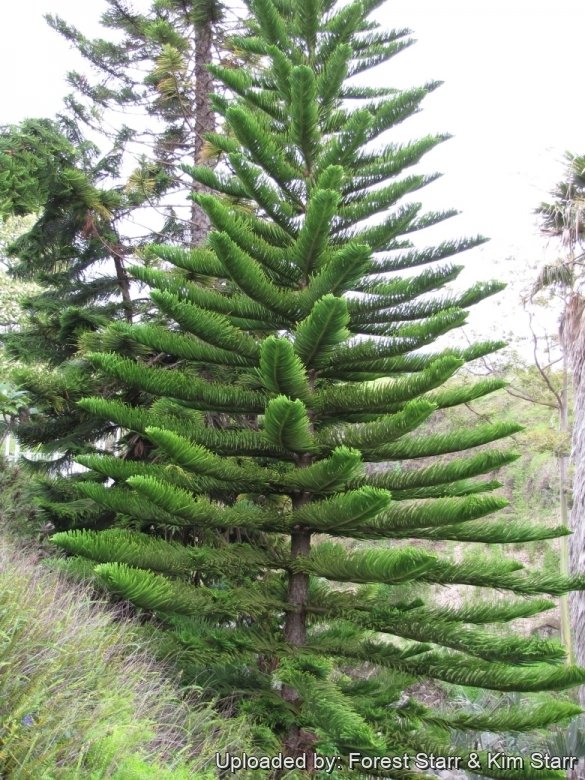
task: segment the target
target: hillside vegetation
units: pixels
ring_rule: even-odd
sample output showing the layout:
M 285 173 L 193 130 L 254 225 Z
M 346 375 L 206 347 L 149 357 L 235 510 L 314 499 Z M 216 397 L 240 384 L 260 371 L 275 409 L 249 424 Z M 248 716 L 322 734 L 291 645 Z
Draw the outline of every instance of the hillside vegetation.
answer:
M 36 559 L 3 536 L 0 540 L 0 779 L 9 780 L 209 780 L 216 777 L 214 753 L 249 749 L 249 734 L 241 720 L 225 721 L 210 704 L 203 704 L 193 691 L 180 693 L 169 667 L 153 660 L 151 649 L 139 633 L 139 627 L 99 600 L 91 587 L 67 582 L 62 575 L 39 566 Z

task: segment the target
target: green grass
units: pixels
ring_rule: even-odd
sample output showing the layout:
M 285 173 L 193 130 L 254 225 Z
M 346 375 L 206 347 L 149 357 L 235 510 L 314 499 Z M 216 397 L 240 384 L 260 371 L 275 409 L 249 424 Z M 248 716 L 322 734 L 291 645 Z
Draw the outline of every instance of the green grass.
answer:
M 68 582 L 59 574 L 43 569 L 5 539 L 0 539 L 0 777 L 4 780 L 148 780 L 209 780 L 218 776 L 214 760 L 215 752 L 250 750 L 251 733 L 243 721 L 221 719 L 210 704 L 182 696 L 168 669 L 156 662 L 131 621 L 118 622 L 112 609 L 95 602 L 95 590 Z

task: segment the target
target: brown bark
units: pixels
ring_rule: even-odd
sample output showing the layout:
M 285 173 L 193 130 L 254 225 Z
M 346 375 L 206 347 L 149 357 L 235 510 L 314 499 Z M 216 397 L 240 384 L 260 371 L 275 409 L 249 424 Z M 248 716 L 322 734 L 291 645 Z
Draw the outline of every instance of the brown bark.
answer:
M 307 608 L 309 592 L 309 575 L 304 573 L 291 573 L 289 575 L 287 602 L 293 609 L 287 612 L 284 630 L 284 637 L 287 643 L 296 647 L 302 646 L 306 643 L 307 633 Z M 316 739 L 316 735 L 297 726 L 293 726 L 288 733 L 283 747 L 286 755 L 295 758 L 305 754 L 312 756 Z M 294 528 L 291 535 L 291 557 L 306 556 L 310 553 L 311 543 L 311 530 L 300 526 Z M 284 685 L 281 692 L 282 698 L 293 706 L 298 702 L 300 698 L 296 690 L 290 686 Z M 311 497 L 309 493 L 304 492 L 292 498 L 293 510 L 298 509 L 311 501 Z M 298 467 L 306 467 L 312 463 L 312 457 L 308 454 L 301 457 L 298 462 Z M 277 780 L 281 775 L 277 770 L 273 776 Z
M 301 573 L 292 573 L 289 578 L 287 601 L 296 609 L 287 614 L 284 633 L 286 641 L 295 646 L 302 646 L 306 641 L 306 607 L 308 598 L 309 582 L 309 574 Z M 311 534 L 309 530 L 302 528 L 293 532 L 291 536 L 291 558 L 309 554 Z M 297 504 L 296 509 L 303 504 Z
M 116 243 L 108 242 L 100 232 L 93 213 L 88 210 L 82 232 L 85 237 L 93 237 L 99 240 L 102 244 L 112 255 L 115 268 L 117 281 L 120 288 L 123 303 L 123 307 L 126 321 L 131 325 L 133 320 L 133 304 L 130 291 L 130 281 L 124 263 L 124 251 L 122 246 L 117 241 Z
M 306 607 L 308 602 L 309 586 L 309 575 L 302 573 L 290 573 L 287 597 L 287 603 L 295 608 L 287 613 L 284 631 L 285 640 L 290 644 L 296 647 L 302 646 L 306 643 L 307 631 L 306 620 L 307 616 Z M 317 735 L 293 725 L 289 730 L 283 746 L 285 755 L 296 758 L 302 755 L 312 756 Z M 309 554 L 311 542 L 311 531 L 301 527 L 294 530 L 291 536 L 291 558 Z M 300 698 L 296 690 L 290 686 L 284 684 L 281 692 L 282 698 L 293 706 L 298 702 Z M 310 500 L 308 494 L 303 494 L 293 500 L 293 509 L 299 508 Z M 274 772 L 274 780 L 278 780 L 283 775 L 279 769 Z
M 122 260 L 120 256 L 114 255 L 114 263 L 118 282 L 121 292 L 125 317 L 126 321 L 130 324 L 132 324 L 133 318 L 133 305 L 130 292 L 130 281 Z
M 193 121 L 195 130 L 193 148 L 193 161 L 195 165 L 202 164 L 201 153 L 203 146 L 205 133 L 212 132 L 215 128 L 215 117 L 211 104 L 210 95 L 213 89 L 213 79 L 206 66 L 212 61 L 213 28 L 211 20 L 198 26 L 196 30 L 195 51 L 195 103 Z M 192 203 L 191 214 L 190 242 L 193 247 L 201 245 L 205 242 L 210 228 L 209 220 L 206 214 L 196 203 Z M 205 188 L 197 182 L 193 182 L 192 193 L 202 192 Z

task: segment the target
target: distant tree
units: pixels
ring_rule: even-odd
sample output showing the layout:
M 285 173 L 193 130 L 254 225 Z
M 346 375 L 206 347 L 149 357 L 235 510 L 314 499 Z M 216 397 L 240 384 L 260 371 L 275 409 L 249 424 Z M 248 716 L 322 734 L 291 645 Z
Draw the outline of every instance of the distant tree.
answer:
M 62 457 L 53 465 L 69 463 L 72 456 L 99 437 L 104 427 L 87 426 L 88 418 L 74 403 L 82 396 L 99 389 L 96 372 L 76 359 L 78 337 L 83 332 L 96 329 L 119 317 L 132 322 L 130 284 L 121 253 L 114 257 L 112 266 L 108 270 L 108 263 L 120 242 L 115 222 L 116 213 L 123 205 L 121 188 L 112 188 L 100 166 L 96 150 L 89 144 L 76 147 L 64 136 L 57 124 L 48 120 L 27 120 L 20 125 L 4 127 L 0 133 L 0 194 L 5 216 L 29 214 L 32 225 L 5 245 L 7 273 L 15 284 L 30 284 L 29 294 L 22 298 L 18 326 L 4 333 L 2 339 L 6 355 L 17 363 L 12 376 L 42 414 L 34 419 L 22 419 L 18 426 L 18 435 L 23 444 L 30 446 L 44 445 L 47 454 L 58 452 Z
M 11 431 L 15 420 L 21 413 L 28 411 L 29 404 L 25 392 L 17 390 L 12 384 L 2 382 L 0 385 L 0 444 L 2 444 Z
M 39 285 L 15 279 L 8 274 L 10 266 L 10 260 L 6 255 L 7 247 L 16 240 L 19 235 L 27 231 L 32 225 L 31 217 L 11 217 L 4 220 L 0 218 L 0 348 L 2 344 L 2 334 L 11 331 L 24 324 L 26 317 L 22 304 L 24 298 L 40 291 Z M 0 360 L 4 361 L 3 355 Z
M 31 226 L 31 218 L 14 216 L 0 222 L 0 375 L 2 379 L 0 383 L 0 445 L 9 437 L 16 422 L 20 419 L 30 419 L 31 411 L 29 400 L 25 392 L 17 389 L 10 376 L 16 364 L 6 356 L 3 343 L 6 334 L 13 332 L 23 325 L 26 319 L 22 303 L 25 298 L 39 291 L 39 287 L 33 283 L 16 280 L 9 276 L 7 271 L 10 267 L 10 260 L 5 254 L 7 246 Z
M 99 563 L 95 571 L 114 592 L 157 615 L 173 651 L 237 711 L 246 713 L 256 722 L 259 746 L 309 763 L 296 777 L 333 777 L 312 770 L 312 751 L 341 756 L 337 778 L 373 776 L 424 777 L 421 773 L 349 765 L 349 754 L 356 752 L 369 761 L 419 752 L 452 755 L 450 730 L 531 731 L 568 718 L 579 708 L 553 695 L 533 705 L 495 708 L 473 715 L 427 707 L 417 699 L 416 684 L 428 679 L 502 691 L 558 691 L 585 681 L 585 670 L 566 665 L 560 644 L 478 627 L 534 615 L 553 606 L 540 594 L 558 595 L 585 581 L 527 572 L 514 560 L 487 561 L 475 545 L 473 555 L 459 564 L 408 542 L 525 543 L 558 535 L 563 530 L 489 517 L 508 502 L 492 493 L 500 484 L 484 477 L 517 457 L 510 450 L 484 447 L 519 430 L 517 424 L 458 425 L 439 435 L 428 430 L 433 414 L 479 398 L 501 387 L 502 382 L 486 379 L 462 386 L 452 379 L 461 366 L 498 348 L 495 342 L 433 352 L 435 339 L 463 324 L 468 307 L 501 289 L 498 283 L 480 284 L 461 294 L 437 294 L 462 268 L 442 262 L 481 242 L 481 237 L 415 250 L 408 236 L 448 217 L 452 212 L 420 214 L 420 204 L 403 201 L 435 177 L 404 172 L 446 137 L 438 134 L 399 147 L 382 134 L 413 114 L 436 83 L 408 90 L 356 85 L 353 76 L 367 73 L 409 45 L 406 31 L 386 31 L 368 17 L 379 3 L 254 0 L 251 36 L 234 42 L 255 58 L 243 69 L 214 66 L 211 70 L 233 93 L 215 100 L 225 120 L 224 135 L 211 139 L 227 155 L 225 171 L 192 170 L 215 193 L 196 196 L 215 228 L 204 247 L 166 253 L 169 262 L 211 281 L 207 289 L 154 268 L 133 271 L 153 287 L 152 301 L 176 323 L 172 328 L 117 322 L 108 333 L 175 358 L 168 366 L 143 365 L 113 349 L 88 356 L 97 367 L 134 390 L 157 398 L 150 407 L 94 397 L 80 402 L 83 409 L 144 435 L 156 448 L 156 459 L 148 464 L 86 455 L 78 460 L 117 485 L 84 485 L 84 494 L 119 514 L 119 526 L 100 533 L 79 530 L 52 537 L 60 547 Z M 404 596 L 403 585 L 422 583 L 498 589 L 522 598 L 474 601 L 460 608 L 434 607 Z M 208 411 L 230 414 L 230 426 L 214 429 L 204 423 Z M 230 381 L 199 376 L 206 366 L 230 370 Z M 188 545 L 163 538 L 176 527 L 191 531 Z M 258 417 L 257 429 L 243 426 L 240 414 Z M 527 771 L 497 771 L 497 777 L 533 776 Z M 433 466 L 419 467 L 421 457 L 437 457 Z M 155 527 L 154 537 L 136 529 Z
M 562 307 L 560 330 L 561 345 L 572 366 L 574 389 L 574 419 L 572 439 L 573 443 L 572 457 L 574 464 L 572 508 L 570 514 L 570 526 L 573 532 L 568 547 L 569 569 L 575 573 L 585 569 L 585 524 L 584 519 L 585 491 L 585 321 L 583 314 L 585 307 L 583 266 L 585 258 L 585 156 L 569 155 L 566 176 L 552 192 L 552 201 L 539 206 L 543 234 L 559 239 L 561 243 L 561 254 L 555 262 L 543 267 L 533 289 L 534 293 L 545 288 L 552 289 L 561 297 Z M 577 591 L 569 596 L 575 660 L 585 665 L 585 596 Z M 568 431 L 566 387 L 563 387 L 561 426 Z M 581 688 L 581 702 L 585 705 L 585 690 Z
M 568 526 L 569 520 L 571 487 L 569 472 L 571 430 L 570 415 L 571 400 L 570 393 L 570 371 L 566 351 L 560 347 L 558 335 L 547 332 L 541 335 L 535 325 L 535 312 L 538 306 L 550 304 L 550 300 L 543 300 L 542 292 L 546 286 L 549 298 L 554 298 L 554 305 L 565 302 L 568 291 L 565 285 L 558 281 L 543 286 L 540 276 L 533 283 L 529 292 L 523 296 L 519 302 L 523 307 L 532 340 L 531 354 L 516 349 L 513 342 L 506 351 L 504 360 L 492 361 L 482 359 L 482 374 L 504 378 L 507 383 L 504 389 L 509 396 L 549 409 L 555 413 L 556 423 L 551 422 L 546 436 L 540 440 L 539 451 L 548 452 L 554 456 L 558 470 L 558 515 L 563 526 Z M 572 657 L 572 634 L 569 610 L 569 598 L 566 594 L 560 597 L 561 623 L 561 635 L 569 657 Z M 561 575 L 569 575 L 569 535 L 559 539 Z

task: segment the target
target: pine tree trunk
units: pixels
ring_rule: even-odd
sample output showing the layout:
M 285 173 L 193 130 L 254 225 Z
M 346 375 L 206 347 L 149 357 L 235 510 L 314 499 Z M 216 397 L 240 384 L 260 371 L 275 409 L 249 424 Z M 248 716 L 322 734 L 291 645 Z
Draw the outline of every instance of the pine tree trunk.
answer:
M 306 641 L 306 605 L 308 597 L 309 583 L 309 576 L 304 573 L 296 573 L 290 575 L 287 601 L 296 607 L 297 611 L 288 613 L 285 626 L 285 638 L 287 642 L 295 646 L 302 646 Z M 301 555 L 308 555 L 310 551 L 310 531 L 302 529 L 293 533 L 291 537 L 291 557 L 295 558 Z M 299 508 L 303 504 L 296 502 L 294 508 Z M 290 700 L 290 695 L 282 695 Z
M 287 597 L 287 602 L 295 607 L 295 611 L 288 612 L 285 620 L 284 637 L 289 644 L 299 647 L 306 643 L 306 605 L 308 600 L 309 584 L 309 576 L 304 573 L 290 573 Z M 295 558 L 302 555 L 309 555 L 311 542 L 311 532 L 305 529 L 300 528 L 291 534 L 291 557 Z M 289 702 L 295 702 L 298 698 L 297 693 L 289 686 L 284 685 L 282 691 L 282 697 Z M 293 499 L 293 509 L 298 509 L 310 501 L 309 495 L 304 493 Z
M 284 637 L 286 642 L 296 647 L 306 645 L 307 633 L 307 618 L 306 607 L 309 596 L 309 575 L 304 573 L 291 573 L 289 577 L 287 600 L 289 604 L 295 607 L 295 611 L 288 612 L 285 620 Z M 284 744 L 284 754 L 296 758 L 304 754 L 311 757 L 316 739 L 313 733 L 295 726 L 290 729 Z M 291 558 L 309 555 L 311 546 L 311 531 L 301 527 L 294 530 L 291 535 Z M 293 705 L 299 700 L 299 695 L 291 686 L 284 685 L 281 692 L 284 699 Z M 293 509 L 297 510 L 311 501 L 311 495 L 305 492 L 293 498 Z M 299 458 L 298 467 L 308 467 L 312 462 L 312 457 L 308 454 Z M 282 775 L 282 770 L 277 770 L 274 774 L 274 779 L 278 780 Z M 306 769 L 313 769 L 310 758 Z
M 210 95 L 213 89 L 213 79 L 206 66 L 212 62 L 213 28 L 210 20 L 196 28 L 195 55 L 195 75 L 196 89 L 193 121 L 195 129 L 193 149 L 193 161 L 194 165 L 202 164 L 201 155 L 205 134 L 214 130 L 215 126 L 215 115 L 211 106 Z M 210 228 L 209 219 L 203 210 L 196 204 L 192 202 L 191 211 L 190 242 L 192 247 L 199 246 L 205 242 Z M 192 193 L 203 191 L 204 187 L 198 183 L 194 183 Z
M 122 260 L 119 256 L 114 255 L 114 262 L 116 274 L 121 293 L 125 318 L 127 323 L 132 324 L 133 320 L 133 305 L 130 290 L 130 281 Z

